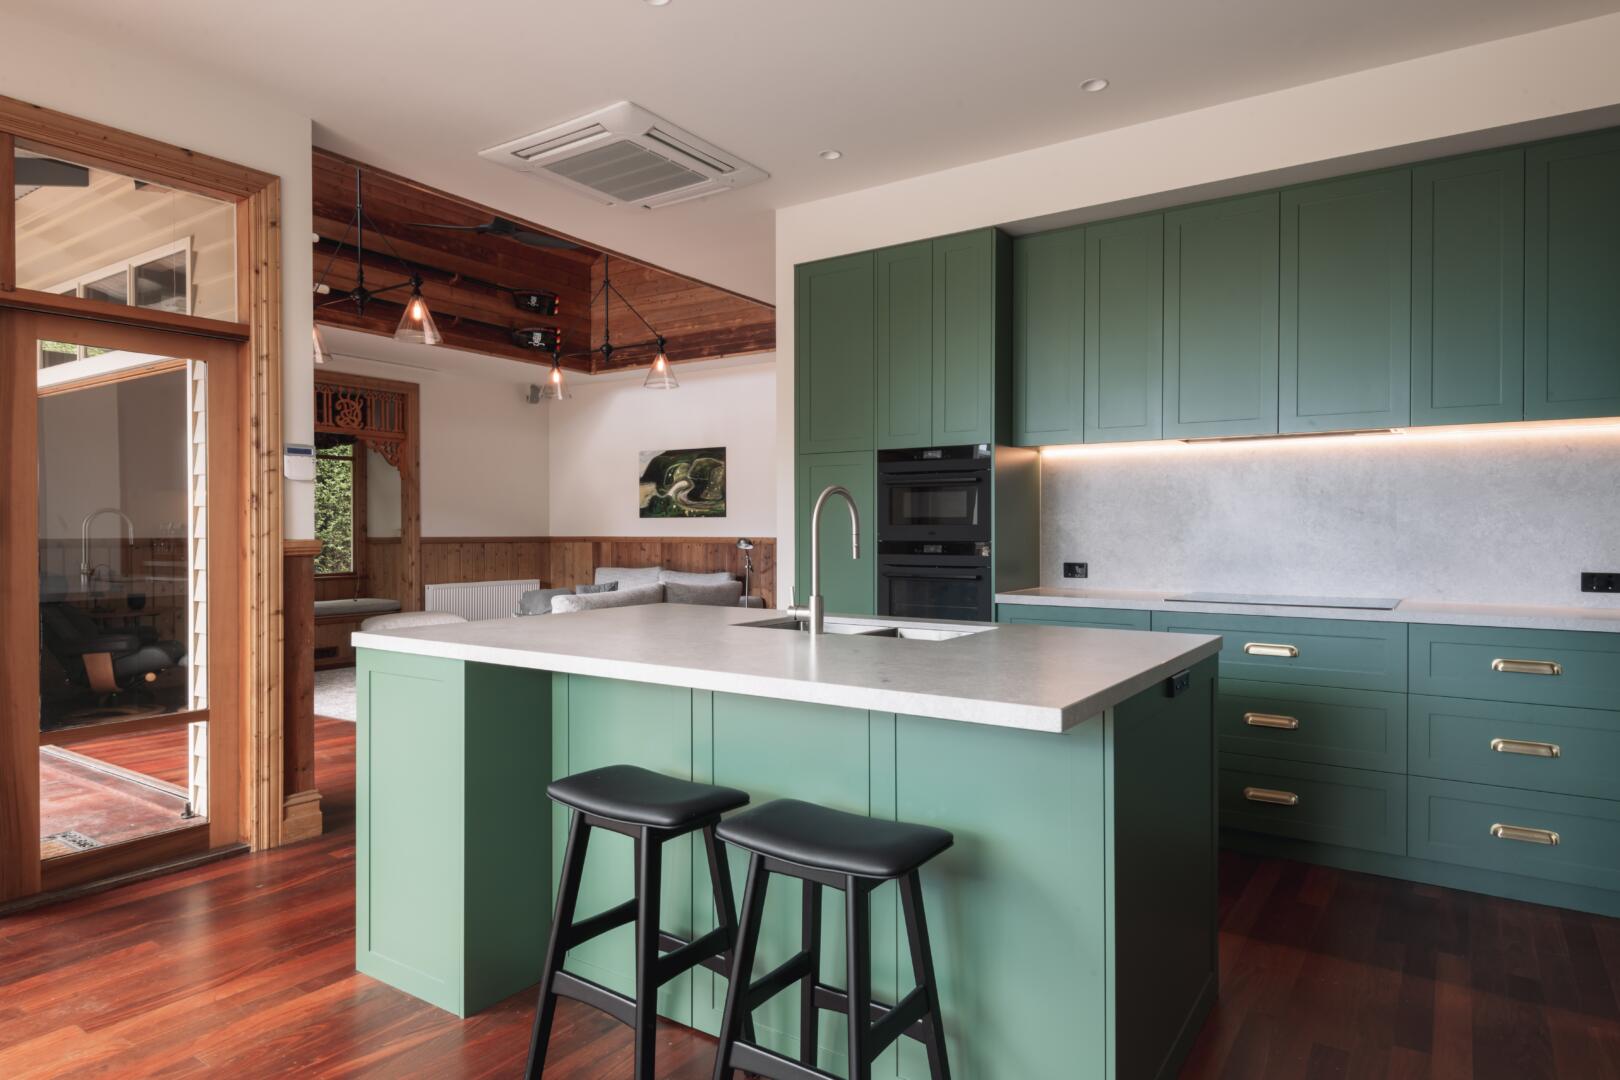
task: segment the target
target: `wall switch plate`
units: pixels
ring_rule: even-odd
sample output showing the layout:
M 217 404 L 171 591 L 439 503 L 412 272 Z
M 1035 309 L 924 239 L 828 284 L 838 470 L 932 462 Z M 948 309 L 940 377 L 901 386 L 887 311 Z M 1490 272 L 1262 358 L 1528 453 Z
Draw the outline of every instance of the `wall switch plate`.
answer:
M 1620 572 L 1581 572 L 1581 591 L 1589 592 L 1620 593 Z
M 1066 578 L 1078 578 L 1082 579 L 1088 577 L 1088 563 L 1082 562 L 1063 562 L 1063 576 Z

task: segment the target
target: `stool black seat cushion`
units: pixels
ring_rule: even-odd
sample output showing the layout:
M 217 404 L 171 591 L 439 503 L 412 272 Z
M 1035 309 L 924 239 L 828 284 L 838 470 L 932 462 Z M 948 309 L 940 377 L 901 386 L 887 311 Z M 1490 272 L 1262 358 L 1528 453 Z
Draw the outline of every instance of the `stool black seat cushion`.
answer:
M 747 804 L 750 796 L 741 790 L 690 782 L 630 765 L 615 765 L 579 773 L 553 782 L 546 789 L 551 799 L 579 811 L 600 817 L 660 829 L 684 828 Z
M 846 875 L 882 879 L 897 878 L 918 867 L 953 844 L 953 834 L 934 827 L 875 819 L 795 800 L 777 800 L 729 818 L 720 824 L 715 833 L 723 840 L 768 857 Z

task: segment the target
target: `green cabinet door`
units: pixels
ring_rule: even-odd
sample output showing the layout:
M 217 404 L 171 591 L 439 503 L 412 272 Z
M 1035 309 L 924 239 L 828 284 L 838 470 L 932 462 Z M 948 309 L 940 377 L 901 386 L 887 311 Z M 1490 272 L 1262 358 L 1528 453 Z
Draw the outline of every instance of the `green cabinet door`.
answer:
M 1411 171 L 1398 170 L 1292 188 L 1282 191 L 1280 323 L 1280 431 L 1305 432 L 1406 426 L 1410 418 L 1411 254 Z
M 797 266 L 796 271 L 795 310 L 795 373 L 797 445 L 800 453 L 869 450 L 874 447 L 874 255 L 869 252 Z
M 1085 229 L 1074 228 L 1015 238 L 1012 245 L 1013 273 L 1013 443 L 1024 447 L 1084 442 L 1084 303 Z
M 829 502 L 821 522 L 821 590 L 828 614 L 876 614 L 875 544 L 870 540 L 875 530 L 875 454 L 871 452 L 800 455 L 796 480 L 796 568 L 797 596 L 800 603 L 807 603 L 810 595 L 811 542 L 810 535 L 811 514 L 817 497 L 829 485 L 842 485 L 850 491 L 860 511 L 863 537 L 859 560 L 851 559 L 850 524 L 847 508 L 841 500 Z
M 1161 436 L 1163 361 L 1163 215 L 1154 214 L 1086 227 L 1085 234 L 1085 442 L 1101 442 L 1157 439 Z
M 1508 422 L 1523 419 L 1524 275 L 1524 151 L 1511 150 L 1416 167 L 1413 172 L 1412 380 L 1411 421 L 1414 425 Z
M 1279 195 L 1275 191 L 1166 213 L 1164 226 L 1164 436 L 1174 438 L 1271 434 L 1277 433 L 1279 242 Z
M 913 445 L 944 445 L 997 442 L 997 378 L 1008 343 L 1009 321 L 1002 282 L 1010 255 L 1008 237 L 991 228 L 933 240 L 933 314 L 932 441 Z
M 1613 131 L 1531 147 L 1526 157 L 1526 419 L 1544 419 L 1620 415 L 1620 132 Z
M 934 310 L 933 279 L 934 257 L 932 241 L 925 241 L 878 250 L 875 255 L 876 291 L 876 398 L 877 416 L 876 445 L 880 448 L 905 448 L 931 445 L 933 416 Z

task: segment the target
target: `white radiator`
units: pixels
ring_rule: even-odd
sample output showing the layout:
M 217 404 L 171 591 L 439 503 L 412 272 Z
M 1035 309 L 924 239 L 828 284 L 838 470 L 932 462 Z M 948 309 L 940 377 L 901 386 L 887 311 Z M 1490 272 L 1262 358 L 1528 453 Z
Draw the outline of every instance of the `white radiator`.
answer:
M 519 599 L 524 592 L 540 588 L 536 579 L 516 580 L 437 584 L 428 584 L 425 588 L 425 609 L 430 612 L 445 612 L 459 615 L 469 620 L 478 620 L 508 617 L 515 613 Z

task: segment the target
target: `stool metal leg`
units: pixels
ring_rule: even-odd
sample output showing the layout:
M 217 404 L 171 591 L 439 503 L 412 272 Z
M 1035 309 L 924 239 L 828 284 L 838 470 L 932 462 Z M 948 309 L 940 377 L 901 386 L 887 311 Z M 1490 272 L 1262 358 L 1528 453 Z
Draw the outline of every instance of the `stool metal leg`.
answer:
M 525 1073 L 527 1080 L 537 1080 L 542 1074 L 557 1003 L 554 987 L 556 973 L 561 969 L 567 950 L 564 944 L 565 935 L 573 923 L 588 843 L 590 827 L 579 812 L 573 811 L 571 817 L 556 908 L 550 929 L 536 1016 L 531 1037 L 531 1046 Z
M 738 934 L 736 901 L 724 844 L 716 837 L 714 825 L 702 829 L 702 839 L 706 852 L 716 913 L 716 926 L 727 931 L 727 959 L 728 963 L 737 946 Z M 752 1013 L 746 1013 L 743 1019 L 742 1038 L 748 1042 L 756 1042 Z
M 927 1029 L 926 1047 L 931 1080 L 951 1080 L 944 1037 L 941 1008 L 924 913 L 922 888 L 919 871 L 913 870 L 900 883 L 902 905 L 914 975 L 917 985 L 925 988 L 927 1011 L 925 1022 Z
M 871 1080 L 871 1003 L 870 900 L 868 883 L 861 878 L 847 877 L 846 882 L 847 1011 L 849 1035 L 849 1080 Z
M 732 1051 L 743 1028 L 743 1020 L 752 1015 L 747 998 L 761 927 L 769 874 L 765 869 L 761 855 L 753 854 L 750 859 L 740 920 L 738 938 L 729 975 L 728 989 L 720 1029 L 713 1080 L 730 1080 L 733 1074 L 730 1062 Z
M 661 900 L 662 840 L 652 829 L 642 829 L 635 840 L 637 872 L 636 888 L 637 916 L 635 925 L 636 943 L 636 1008 L 634 1034 L 634 1080 L 654 1080 L 657 1024 L 658 967 Z
M 802 882 L 802 948 L 809 958 L 808 970 L 800 984 L 800 1061 L 813 1067 L 817 1065 L 819 1033 L 819 1009 L 815 1000 L 815 991 L 820 974 L 821 912 L 821 886 L 809 879 Z

